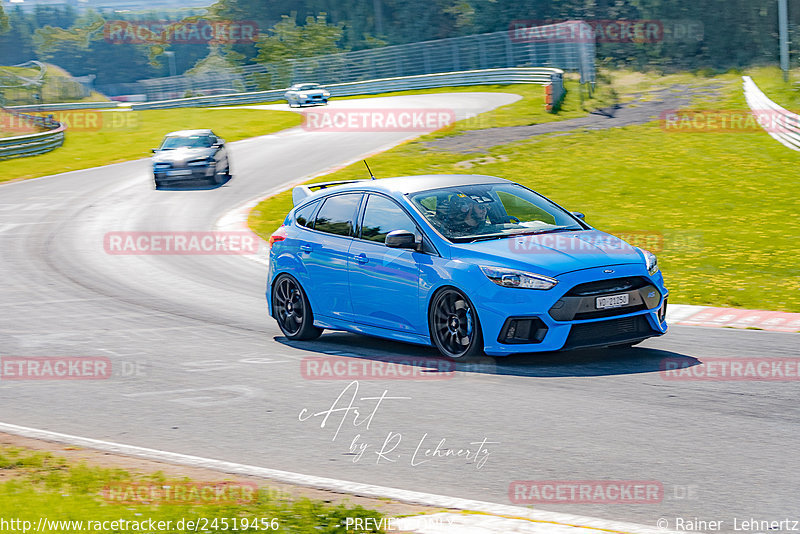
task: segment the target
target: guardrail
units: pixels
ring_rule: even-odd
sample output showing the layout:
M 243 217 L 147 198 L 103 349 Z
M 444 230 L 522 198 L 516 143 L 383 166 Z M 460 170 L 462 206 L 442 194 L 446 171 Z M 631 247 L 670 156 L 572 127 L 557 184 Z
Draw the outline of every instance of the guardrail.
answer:
M 0 138 L 0 160 L 37 155 L 48 152 L 62 145 L 64 140 L 64 133 L 67 129 L 66 125 L 50 119 L 52 118 L 13 112 L 5 108 L 3 111 L 15 115 L 21 120 L 27 120 L 49 129 L 48 131 L 37 133 L 12 137 Z
M 759 123 L 769 135 L 788 148 L 800 151 L 800 116 L 785 109 L 768 98 L 758 87 L 749 76 L 743 76 L 743 83 L 744 95 L 748 105 L 756 117 Z M 769 126 L 765 128 L 765 122 Z
M 119 103 L 115 102 L 76 102 L 72 103 L 61 103 L 8 106 L 4 109 L 20 112 L 37 112 L 66 110 L 89 109 L 107 109 L 119 107 Z
M 444 73 L 361 81 L 326 85 L 331 94 L 331 99 L 340 96 L 350 96 L 453 86 L 508 84 L 527 83 L 545 85 L 551 84 L 555 109 L 564 96 L 563 81 L 563 70 L 552 68 L 502 68 Z M 238 93 L 141 103 L 133 103 L 129 106 L 134 110 L 216 106 L 242 104 L 281 100 L 287 89 L 281 89 L 246 93 Z

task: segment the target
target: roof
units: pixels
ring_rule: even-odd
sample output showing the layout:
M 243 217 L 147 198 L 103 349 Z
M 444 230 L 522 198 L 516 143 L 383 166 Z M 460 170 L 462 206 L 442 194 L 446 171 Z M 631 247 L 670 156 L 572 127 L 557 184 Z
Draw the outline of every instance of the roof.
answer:
M 510 183 L 509 180 L 493 176 L 452 174 L 453 175 L 429 175 L 409 176 L 360 181 L 335 187 L 336 191 L 351 190 L 360 190 L 367 189 L 389 193 L 396 193 L 405 194 L 434 189 L 463 185 L 495 183 Z M 323 191 L 330 191 L 335 188 L 330 188 Z

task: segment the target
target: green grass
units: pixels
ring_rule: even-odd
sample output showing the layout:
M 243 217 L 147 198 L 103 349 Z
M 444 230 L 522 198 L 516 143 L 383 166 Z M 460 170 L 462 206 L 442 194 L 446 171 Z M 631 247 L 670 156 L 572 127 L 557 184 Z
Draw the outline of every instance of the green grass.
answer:
M 37 156 L 0 161 L 0 182 L 17 179 L 24 179 L 143 158 L 151 155 L 150 150 L 159 144 L 165 133 L 175 130 L 210 127 L 220 136 L 228 141 L 234 141 L 255 136 L 264 135 L 300 124 L 301 118 L 298 114 L 289 112 L 245 109 L 232 110 L 189 108 L 183 109 L 133 111 L 73 111 L 67 117 L 83 119 L 87 124 L 94 117 L 97 128 L 78 127 L 67 130 L 64 145 L 56 150 Z
M 145 475 L 132 473 L 119 469 L 102 468 L 69 461 L 49 454 L 14 448 L 0 448 L 0 469 L 12 479 L 0 484 L 0 508 L 3 520 L 17 519 L 30 522 L 34 530 L 40 518 L 46 518 L 50 521 L 84 521 L 84 531 L 88 530 L 86 522 L 125 520 L 140 522 L 144 520 L 171 521 L 171 527 L 158 532 L 190 532 L 194 529 L 176 529 L 179 520 L 215 519 L 228 518 L 228 529 L 224 529 L 220 520 L 216 527 L 200 531 L 226 533 L 232 531 L 233 518 L 238 522 L 237 531 L 264 532 L 253 528 L 241 528 L 243 518 L 251 523 L 254 518 L 275 518 L 280 526 L 277 532 L 297 534 L 317 533 L 328 534 L 345 532 L 343 525 L 346 517 L 374 518 L 379 520 L 382 514 L 359 506 L 333 505 L 306 499 L 294 500 L 271 491 L 259 490 L 257 497 L 240 504 L 230 500 L 213 504 L 197 504 L 190 502 L 119 503 L 105 497 L 102 489 L 110 485 L 143 484 L 158 487 L 189 483 L 189 479 L 171 480 L 158 473 Z M 72 529 L 52 527 L 42 531 L 51 532 L 77 532 L 73 525 Z M 115 532 L 137 531 L 128 524 L 127 528 Z M 218 482 L 225 480 L 222 474 Z
M 800 224 L 797 216 L 800 187 L 797 170 L 800 154 L 782 146 L 763 132 L 707 133 L 677 133 L 661 130 L 657 121 L 644 125 L 609 130 L 583 131 L 568 135 L 544 136 L 493 148 L 484 156 L 437 151 L 421 144 L 441 134 L 426 136 L 369 159 L 374 175 L 384 177 L 434 173 L 469 173 L 502 176 L 531 187 L 567 208 L 585 212 L 589 223 L 600 229 L 628 237 L 637 244 L 649 242 L 656 250 L 673 302 L 800 312 L 800 274 L 796 259 L 800 249 Z M 715 98 L 721 109 L 748 109 L 741 92 L 740 77 L 734 73 L 708 78 L 689 75 L 622 75 L 620 94 L 625 95 L 660 88 L 675 82 L 720 85 L 723 96 Z M 291 192 L 282 193 L 260 203 L 251 213 L 249 224 L 261 236 L 268 236 L 279 225 L 291 207 Z M 774 98 L 789 91 L 774 69 L 757 69 L 753 77 Z M 359 162 L 317 181 L 364 178 L 363 164 Z M 691 107 L 709 105 L 702 96 Z

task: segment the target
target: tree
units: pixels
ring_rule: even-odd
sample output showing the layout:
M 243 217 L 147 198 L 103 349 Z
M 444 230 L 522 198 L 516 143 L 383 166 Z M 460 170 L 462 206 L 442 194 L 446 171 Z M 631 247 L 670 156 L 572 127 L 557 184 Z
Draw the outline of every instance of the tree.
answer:
M 308 58 L 320 55 L 334 54 L 343 51 L 338 44 L 342 37 L 342 24 L 331 25 L 327 23 L 327 16 L 324 12 L 314 17 L 307 17 L 303 26 L 298 26 L 295 21 L 296 12 L 289 16 L 283 15 L 282 20 L 269 30 L 269 34 L 260 36 L 256 45 L 259 51 L 257 58 L 258 62 L 272 62 L 290 59 Z
M 10 28 L 8 16 L 5 13 L 2 4 L 0 4 L 0 34 L 8 32 Z

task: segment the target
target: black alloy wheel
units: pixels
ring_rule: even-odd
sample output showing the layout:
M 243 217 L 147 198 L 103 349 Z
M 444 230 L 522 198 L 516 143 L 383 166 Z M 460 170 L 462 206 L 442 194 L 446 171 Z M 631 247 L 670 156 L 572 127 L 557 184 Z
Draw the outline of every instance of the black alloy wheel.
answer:
M 429 323 L 432 340 L 442 354 L 451 359 L 460 360 L 482 355 L 483 351 L 482 335 L 478 318 L 475 310 L 468 298 L 461 292 L 453 288 L 446 288 L 436 294 L 432 303 L 429 314 Z
M 313 326 L 313 314 L 307 298 L 299 283 L 291 276 L 282 273 L 274 282 L 272 293 L 272 302 L 273 314 L 281 330 L 288 339 L 295 340 L 308 340 L 315 339 L 321 335 L 322 329 Z

